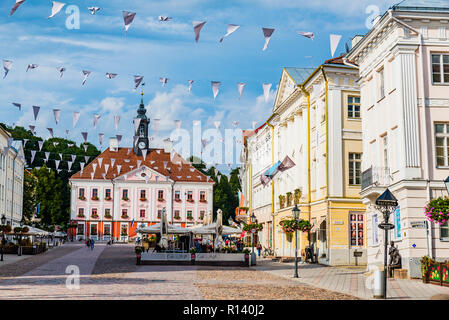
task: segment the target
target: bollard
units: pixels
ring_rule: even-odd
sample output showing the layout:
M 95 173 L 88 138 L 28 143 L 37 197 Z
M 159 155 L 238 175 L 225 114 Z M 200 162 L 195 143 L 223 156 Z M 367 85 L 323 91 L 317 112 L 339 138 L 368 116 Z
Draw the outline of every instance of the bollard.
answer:
M 383 297 L 383 290 L 384 284 L 383 280 L 384 272 L 383 270 L 375 270 L 373 276 L 373 297 L 376 299 L 382 299 Z

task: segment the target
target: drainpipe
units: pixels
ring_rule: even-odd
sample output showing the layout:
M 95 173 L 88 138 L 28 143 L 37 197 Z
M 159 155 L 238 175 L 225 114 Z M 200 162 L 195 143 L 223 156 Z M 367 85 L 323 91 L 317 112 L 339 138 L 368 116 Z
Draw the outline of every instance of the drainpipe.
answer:
M 393 16 L 392 10 L 388 10 L 389 16 L 394 21 L 410 30 L 418 35 L 420 39 L 419 46 L 419 53 L 420 57 L 419 62 L 421 71 L 421 75 L 420 79 L 422 108 L 421 111 L 421 125 L 423 129 L 423 137 L 422 141 L 424 150 L 424 154 L 428 151 L 427 130 L 426 107 L 425 95 L 424 72 L 424 65 L 423 46 L 424 42 L 422 33 L 400 20 Z M 429 202 L 430 200 L 430 169 L 428 161 L 428 156 L 425 154 L 423 155 L 424 169 L 424 177 L 426 181 L 426 201 Z M 434 259 L 433 246 L 433 237 L 432 226 L 430 223 L 426 223 L 428 227 L 426 231 L 427 237 L 427 243 L 428 255 Z
M 307 175 L 308 179 L 308 191 L 307 200 L 308 206 L 309 222 L 311 219 L 311 175 L 310 156 L 311 152 L 310 143 L 311 138 L 310 133 L 310 96 L 309 92 L 305 90 L 304 85 L 300 85 L 300 88 L 306 96 L 307 98 L 307 139 L 308 145 L 307 149 L 308 159 L 307 163 L 308 163 Z
M 274 252 L 275 246 L 275 237 L 276 239 L 275 230 L 275 219 L 274 212 L 275 214 L 274 205 L 274 182 L 272 179 L 271 183 L 272 191 L 272 202 L 271 200 L 272 206 L 271 210 L 272 222 L 272 246 Z M 273 113 L 265 123 L 271 128 L 272 150 L 271 149 L 272 155 L 272 167 L 274 164 L 274 126 L 268 122 L 278 114 L 274 113 Z
M 14 194 L 15 176 L 15 163 L 18 153 L 18 151 L 17 150 L 16 154 L 13 159 L 13 163 L 12 180 L 12 184 L 11 209 L 11 226 L 13 225 L 13 221 L 14 207 Z
M 114 237 L 115 229 L 113 218 L 114 220 L 115 208 L 115 203 L 114 205 L 115 199 L 115 183 L 114 179 L 111 179 L 112 187 L 112 212 L 111 217 L 112 215 L 111 222 L 111 238 L 113 241 Z
M 328 217 L 326 232 L 327 250 L 327 260 L 330 261 L 330 239 L 331 217 L 331 213 L 329 207 L 329 150 L 329 132 L 328 127 L 329 129 L 328 108 L 328 80 L 323 66 L 321 66 L 321 71 L 324 78 L 325 84 L 325 109 L 326 131 L 326 202 Z

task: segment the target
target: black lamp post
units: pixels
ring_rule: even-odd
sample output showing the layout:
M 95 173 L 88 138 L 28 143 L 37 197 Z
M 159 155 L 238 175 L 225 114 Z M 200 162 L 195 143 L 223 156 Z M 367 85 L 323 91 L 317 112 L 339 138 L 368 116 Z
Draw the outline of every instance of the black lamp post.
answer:
M 444 181 L 445 186 L 448 193 L 449 195 L 449 175 Z
M 251 265 L 255 265 L 255 261 L 256 259 L 254 249 L 254 242 L 255 238 L 254 235 L 253 230 L 251 230 L 252 238 L 252 244 L 251 261 Z M 255 217 L 254 213 L 253 211 L 250 217 L 250 221 L 252 225 L 253 224 L 256 222 L 256 215 Z
M 376 208 L 383 213 L 384 222 L 378 225 L 379 228 L 384 230 L 384 278 L 383 298 L 386 299 L 387 297 L 387 257 L 388 235 L 388 230 L 394 229 L 394 225 L 389 223 L 389 218 L 391 213 L 395 210 L 398 205 L 398 201 L 391 192 L 387 188 L 383 194 L 379 196 L 376 200 Z
M 19 239 L 19 245 L 18 252 L 18 256 L 21 256 L 22 254 L 21 239 L 22 241 L 22 230 L 20 230 Z M 22 229 L 25 221 L 23 215 L 22 218 L 19 224 L 21 229 Z
M 294 278 L 298 278 L 298 258 L 297 254 L 298 246 L 297 233 L 297 229 L 295 229 L 295 269 Z M 294 220 L 299 222 L 299 218 L 300 210 L 295 203 L 295 207 L 292 210 L 292 212 Z
M 1 246 L 0 257 L 0 261 L 3 261 L 3 246 L 4 246 L 6 241 L 5 240 L 4 230 L 2 230 L 2 235 Z M 1 219 L 1 223 L 3 227 L 6 223 L 6 218 L 4 214 L 3 214 Z

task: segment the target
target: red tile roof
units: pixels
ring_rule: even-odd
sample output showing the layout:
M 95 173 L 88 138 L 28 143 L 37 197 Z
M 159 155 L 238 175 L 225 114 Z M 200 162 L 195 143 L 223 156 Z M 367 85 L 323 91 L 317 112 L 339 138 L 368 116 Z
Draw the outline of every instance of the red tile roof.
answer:
M 342 54 L 341 56 L 330 59 L 325 61 L 325 64 L 339 64 L 343 65 L 344 64 L 343 60 L 343 56 L 344 58 L 346 54 Z
M 112 151 L 108 148 L 94 160 L 84 167 L 84 170 L 78 172 L 71 176 L 70 180 L 86 179 L 90 180 L 93 169 L 93 164 L 97 164 L 93 179 L 103 180 L 105 179 L 110 180 L 118 177 L 138 168 L 137 161 L 141 160 L 141 166 L 145 165 L 164 176 L 167 176 L 174 181 L 193 182 L 207 182 L 207 176 L 196 169 L 187 161 L 182 158 L 175 152 L 172 163 L 170 153 L 164 152 L 164 149 L 149 149 L 145 161 L 142 156 L 138 156 L 132 151 L 128 154 L 129 148 L 121 148 L 116 152 Z M 109 168 L 104 179 L 102 174 L 105 173 L 105 164 L 110 164 Z M 101 169 L 98 159 L 103 158 Z M 120 174 L 118 174 L 117 165 L 121 166 Z M 115 159 L 114 166 L 111 165 L 111 159 Z M 209 179 L 209 183 L 214 183 L 213 179 Z M 167 161 L 166 167 L 164 168 L 164 161 Z

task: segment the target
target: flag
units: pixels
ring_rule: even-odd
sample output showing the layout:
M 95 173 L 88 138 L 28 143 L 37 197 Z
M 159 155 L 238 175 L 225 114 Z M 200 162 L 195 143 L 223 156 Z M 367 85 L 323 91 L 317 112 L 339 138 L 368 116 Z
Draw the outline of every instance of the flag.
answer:
M 277 169 L 281 172 L 285 171 L 295 166 L 295 164 L 287 155 Z

